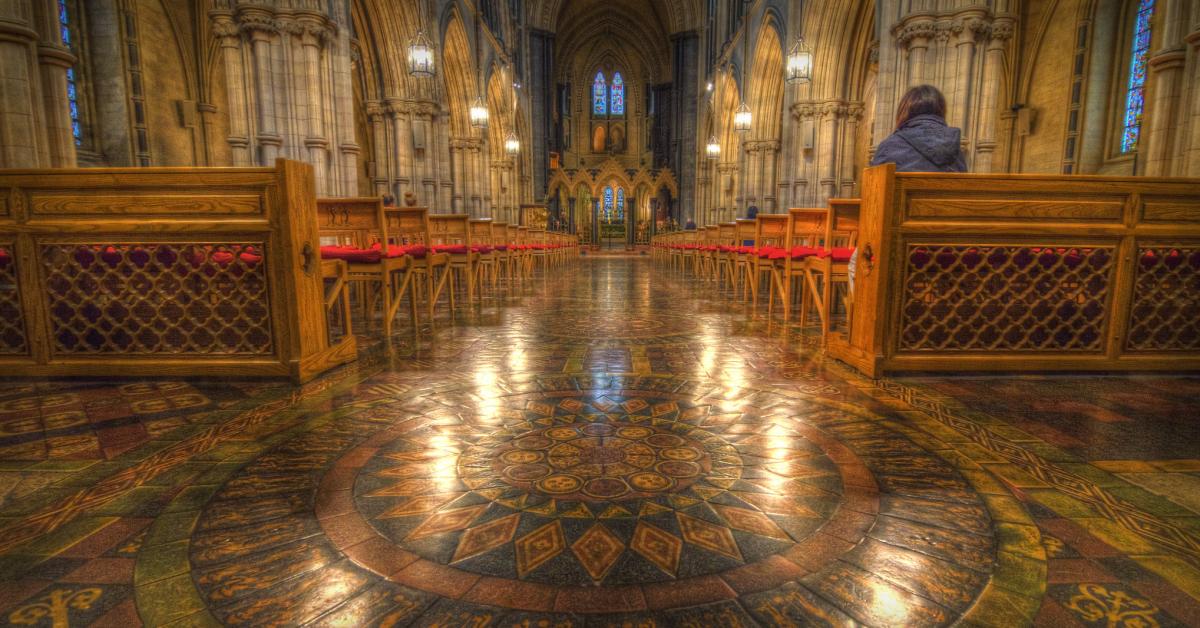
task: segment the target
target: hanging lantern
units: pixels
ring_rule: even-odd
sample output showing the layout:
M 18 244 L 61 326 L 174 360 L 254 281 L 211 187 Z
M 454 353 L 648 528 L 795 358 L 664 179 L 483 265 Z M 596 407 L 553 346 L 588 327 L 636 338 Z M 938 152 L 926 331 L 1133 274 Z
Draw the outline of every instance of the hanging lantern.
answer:
M 736 132 L 743 133 L 751 131 L 752 114 L 750 109 L 747 104 L 743 101 L 735 113 L 734 118 L 734 129 Z
M 515 133 L 510 132 L 504 142 L 504 147 L 507 154 L 511 156 L 516 156 L 520 150 L 520 143 Z
M 721 147 L 715 135 L 710 137 L 710 138 L 706 146 L 706 155 L 708 159 L 715 160 L 719 158 L 721 150 Z
M 811 51 L 805 44 L 801 36 L 793 44 L 788 53 L 785 79 L 788 84 L 803 84 L 808 83 L 812 80 L 813 56 Z
M 486 105 L 481 97 L 477 97 L 475 101 L 471 106 L 469 112 L 470 123 L 473 128 L 482 129 L 486 129 L 488 125 L 489 113 Z
M 427 78 L 435 75 L 435 64 L 433 48 L 422 31 L 418 31 L 417 35 L 410 42 L 408 50 L 408 68 L 411 76 Z

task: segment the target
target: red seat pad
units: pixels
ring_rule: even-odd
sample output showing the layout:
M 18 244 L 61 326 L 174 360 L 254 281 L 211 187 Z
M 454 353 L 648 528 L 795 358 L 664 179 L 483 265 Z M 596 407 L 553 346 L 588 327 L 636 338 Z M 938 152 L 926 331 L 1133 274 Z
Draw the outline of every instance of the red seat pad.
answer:
M 850 247 L 836 247 L 831 250 L 827 249 L 820 252 L 820 258 L 832 258 L 833 261 L 839 263 L 847 263 L 851 258 L 855 249 Z
M 466 245 L 435 245 L 433 248 L 434 252 L 440 253 L 457 254 L 467 254 L 469 250 Z
M 493 251 L 493 247 L 486 245 L 473 245 L 470 249 L 474 252 L 482 254 L 487 254 Z
M 403 257 L 407 255 L 416 258 L 424 258 L 427 249 L 422 245 L 403 245 L 389 244 L 384 258 L 396 258 Z M 380 243 L 374 243 L 371 248 L 372 251 L 381 251 L 381 247 Z
M 741 254 L 755 254 L 755 247 L 751 246 L 741 246 L 736 248 L 736 253 Z
M 718 248 L 719 251 L 724 253 L 735 252 L 736 248 L 728 245 L 720 245 Z
M 355 246 L 324 246 L 320 247 L 320 251 L 322 259 L 338 259 L 343 260 L 349 263 L 378 263 L 383 257 L 382 251 L 378 248 L 368 249 L 361 249 L 356 247 Z
M 817 257 L 821 256 L 822 251 L 816 247 L 804 246 L 796 246 L 791 249 L 789 253 L 792 259 L 805 259 L 811 257 Z
M 510 245 L 505 244 L 495 245 L 495 249 L 498 251 L 504 252 L 508 250 Z
M 785 255 L 784 250 L 778 247 L 768 246 L 764 246 L 755 250 L 755 255 L 760 258 L 765 259 L 782 259 Z
M 251 248 L 249 248 L 238 255 L 242 262 L 249 266 L 253 266 L 261 262 L 262 256 Z M 234 253 L 227 251 L 216 251 L 211 254 L 212 261 L 220 265 L 225 266 L 231 263 L 234 258 Z
M 5 269 L 11 262 L 12 258 L 8 251 L 4 249 L 0 249 L 0 269 Z

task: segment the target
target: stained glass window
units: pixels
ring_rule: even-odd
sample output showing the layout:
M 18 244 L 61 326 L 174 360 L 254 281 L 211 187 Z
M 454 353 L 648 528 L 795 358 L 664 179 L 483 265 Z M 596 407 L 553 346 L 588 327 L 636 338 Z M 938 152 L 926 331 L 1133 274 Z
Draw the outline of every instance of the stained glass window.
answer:
M 598 72 L 594 79 L 593 90 L 593 114 L 599 116 L 607 115 L 608 109 L 607 88 L 605 78 L 602 72 Z
M 625 111 L 625 92 L 623 80 L 621 74 L 618 72 L 614 74 L 611 89 L 611 93 L 610 110 L 613 115 L 624 115 Z
M 623 188 L 619 188 L 617 191 L 616 214 L 616 222 L 623 222 L 625 215 L 625 193 Z
M 82 135 L 78 104 L 76 79 L 73 67 L 66 69 L 67 91 L 73 138 L 78 147 L 82 142 Z M 72 48 L 72 42 L 70 33 L 68 8 L 65 0 L 58 0 L 59 21 L 62 43 L 68 48 Z
M 1126 104 L 1121 145 L 1122 152 L 1127 153 L 1135 151 L 1138 144 L 1144 107 L 1145 85 L 1148 58 L 1151 36 L 1151 19 L 1154 8 L 1154 0 L 1140 0 L 1135 20 Z
M 606 223 L 611 223 L 612 221 L 614 209 L 614 189 L 610 186 L 604 189 L 603 198 L 602 221 Z

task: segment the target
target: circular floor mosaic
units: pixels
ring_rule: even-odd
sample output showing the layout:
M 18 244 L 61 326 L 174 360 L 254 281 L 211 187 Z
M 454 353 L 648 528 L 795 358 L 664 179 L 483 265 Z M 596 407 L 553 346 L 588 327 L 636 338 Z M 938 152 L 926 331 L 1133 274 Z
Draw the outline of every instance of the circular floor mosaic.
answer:
M 530 399 L 507 414 L 503 428 L 487 433 L 430 426 L 396 436 L 365 461 L 352 485 L 357 513 L 386 538 L 423 558 L 470 573 L 538 582 L 582 585 L 664 581 L 706 575 L 759 561 L 795 546 L 827 521 L 842 500 L 844 469 L 861 477 L 866 468 L 849 456 L 840 466 L 829 459 L 818 443 L 793 430 L 773 435 L 739 434 L 731 441 L 697 425 L 710 410 L 670 396 L 592 395 L 577 392 L 569 397 Z
M 945 623 L 965 611 L 982 590 L 992 566 L 995 542 L 989 517 L 978 496 L 949 465 L 887 428 L 836 403 L 818 404 L 761 390 L 738 402 L 723 398 L 720 385 L 700 386 L 675 378 L 628 378 L 619 389 L 586 390 L 595 380 L 569 377 L 550 380 L 567 386 L 557 392 L 503 394 L 470 411 L 405 412 L 394 385 L 380 385 L 378 400 L 359 390 L 360 410 L 283 444 L 238 471 L 205 507 L 189 545 L 194 574 L 201 595 L 222 621 L 253 621 L 265 602 L 249 593 L 319 564 L 334 566 L 348 591 L 386 582 L 426 601 L 448 598 L 521 611 L 601 613 L 618 610 L 691 608 L 734 598 L 802 618 L 859 603 L 864 588 L 887 589 L 875 572 L 900 569 L 936 603 L 925 607 L 919 595 L 906 602 L 905 612 L 926 613 L 918 623 Z M 440 390 L 442 403 L 454 394 Z

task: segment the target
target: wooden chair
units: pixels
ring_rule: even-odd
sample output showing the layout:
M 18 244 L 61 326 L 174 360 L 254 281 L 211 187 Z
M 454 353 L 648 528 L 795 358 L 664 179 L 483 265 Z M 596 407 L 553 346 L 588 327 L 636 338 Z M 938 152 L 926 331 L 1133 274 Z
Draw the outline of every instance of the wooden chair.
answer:
M 434 251 L 428 208 L 422 207 L 385 207 L 384 211 L 390 243 L 408 247 L 410 262 L 401 285 L 401 297 L 406 291 L 410 297 L 413 320 L 418 320 L 418 302 L 423 299 L 426 304 L 430 321 L 434 321 L 435 309 L 441 292 L 449 277 L 448 268 L 450 255 Z
M 430 231 L 435 252 L 448 254 L 449 258 L 448 272 L 449 276 L 448 284 L 451 309 L 455 308 L 455 299 L 459 282 L 465 283 L 465 287 L 468 304 L 474 304 L 477 298 L 476 279 L 476 266 L 480 255 L 473 250 L 469 214 L 435 214 L 429 216 Z
M 376 303 L 381 303 L 384 335 L 390 337 L 394 318 L 402 299 L 404 291 L 401 287 L 404 275 L 411 262 L 403 247 L 389 248 L 380 245 L 390 240 L 381 197 L 359 198 L 318 199 L 318 229 L 322 258 L 326 260 L 343 260 L 347 265 L 346 280 L 352 285 L 358 287 L 363 306 L 363 315 L 369 330 L 373 321 Z
M 775 285 L 773 278 L 778 269 L 783 265 L 786 251 L 783 247 L 786 236 L 789 216 L 782 214 L 761 214 L 755 218 L 755 248 L 749 276 L 752 298 L 752 308 L 756 310 L 759 293 L 764 275 L 768 281 L 769 292 L 768 315 L 773 311 Z
M 717 244 L 718 248 L 716 257 L 717 267 L 718 290 L 723 289 L 725 279 L 727 278 L 730 286 L 736 286 L 735 274 L 737 269 L 736 262 L 736 253 L 735 234 L 736 222 L 718 224 Z
M 783 247 L 788 252 L 784 262 L 774 275 L 775 289 L 780 295 L 784 313 L 784 322 L 790 321 L 793 305 L 796 301 L 796 290 L 798 290 L 801 302 L 805 301 L 806 269 L 808 259 L 820 253 L 829 213 L 826 208 L 793 208 L 789 210 L 787 227 Z
M 749 294 L 748 283 L 740 283 L 750 277 L 755 257 L 754 251 L 755 247 L 754 235 L 757 228 L 756 220 L 750 219 L 736 219 L 735 224 L 735 231 L 734 235 L 735 245 L 734 263 L 735 267 L 734 293 L 736 294 L 739 282 L 742 286 L 742 299 L 747 301 Z
M 491 219 L 486 219 L 472 219 L 469 224 L 472 243 L 472 250 L 478 254 L 476 265 L 476 284 L 482 290 L 484 279 L 488 279 L 494 291 L 497 284 L 497 278 L 499 259 L 492 237 L 493 223 Z
M 822 337 L 827 337 L 832 325 L 833 304 L 838 285 L 843 286 L 848 311 L 851 306 L 853 296 L 849 294 L 848 277 L 848 264 L 856 244 L 860 203 L 859 199 L 831 199 L 829 211 L 822 240 L 823 248 L 820 255 L 807 258 L 804 269 L 805 281 L 809 288 L 807 293 L 815 306 L 820 318 Z M 802 325 L 808 310 L 804 308 L 802 312 Z

